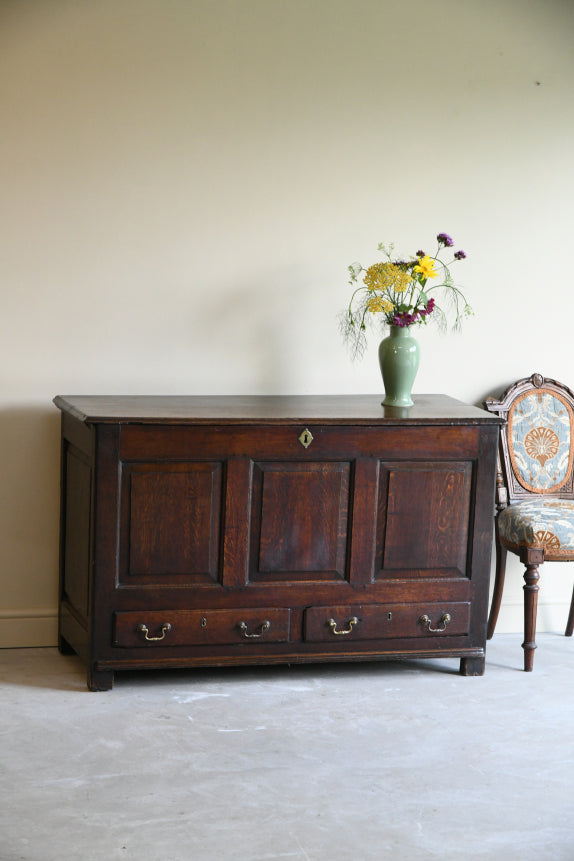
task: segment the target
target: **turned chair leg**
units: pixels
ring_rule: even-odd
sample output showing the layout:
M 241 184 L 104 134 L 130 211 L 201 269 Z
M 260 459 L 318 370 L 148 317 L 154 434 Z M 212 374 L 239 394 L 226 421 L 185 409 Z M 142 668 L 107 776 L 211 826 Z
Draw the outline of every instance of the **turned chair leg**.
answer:
M 496 558 L 496 569 L 494 589 L 487 628 L 487 639 L 491 639 L 494 633 L 501 605 L 505 576 L 507 554 L 507 550 L 502 545 L 498 536 L 498 531 L 496 528 L 496 540 L 495 544 Z
M 570 608 L 566 629 L 565 634 L 567 636 L 572 636 L 574 629 L 574 589 L 573 592 Z
M 538 596 L 539 587 L 538 582 L 539 578 L 538 567 L 543 561 L 543 551 L 529 551 L 526 563 L 526 570 L 524 574 L 524 641 L 522 645 L 524 652 L 524 670 L 528 672 L 533 670 L 534 651 L 536 647 L 535 637 Z

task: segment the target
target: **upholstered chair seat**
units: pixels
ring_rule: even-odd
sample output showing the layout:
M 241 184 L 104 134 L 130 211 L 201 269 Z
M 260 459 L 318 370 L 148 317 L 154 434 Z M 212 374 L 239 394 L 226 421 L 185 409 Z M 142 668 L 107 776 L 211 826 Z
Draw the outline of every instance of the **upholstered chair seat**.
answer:
M 498 520 L 498 529 L 500 539 L 507 549 L 517 552 L 526 548 L 540 548 L 544 550 L 545 558 L 565 556 L 574 556 L 574 500 L 562 499 L 550 499 L 538 496 L 532 499 L 511 505 L 501 511 Z
M 574 392 L 557 381 L 534 374 L 511 385 L 499 399 L 489 398 L 483 406 L 504 420 L 500 438 L 499 470 L 497 479 L 496 556 L 496 575 L 487 632 L 488 638 L 492 637 L 498 617 L 504 584 L 507 550 L 517 554 L 525 566 L 524 581 L 524 670 L 532 671 L 535 643 L 539 566 L 546 561 L 574 561 Z M 573 594 L 565 635 L 571 636 L 574 630 L 574 598 Z

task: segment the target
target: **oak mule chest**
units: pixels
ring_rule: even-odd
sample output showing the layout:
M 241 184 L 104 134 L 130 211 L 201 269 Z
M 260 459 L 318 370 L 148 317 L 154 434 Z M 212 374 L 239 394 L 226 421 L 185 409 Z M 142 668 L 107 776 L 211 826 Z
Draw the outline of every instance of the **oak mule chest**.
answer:
M 419 395 L 411 409 L 402 412 L 381 406 L 381 396 L 222 397 L 60 396 L 54 400 L 62 415 L 61 553 L 59 649 L 76 652 L 85 660 L 91 690 L 110 689 L 119 670 L 421 657 L 459 657 L 461 674 L 478 676 L 484 672 L 486 623 L 492 537 L 498 418 L 442 395 Z

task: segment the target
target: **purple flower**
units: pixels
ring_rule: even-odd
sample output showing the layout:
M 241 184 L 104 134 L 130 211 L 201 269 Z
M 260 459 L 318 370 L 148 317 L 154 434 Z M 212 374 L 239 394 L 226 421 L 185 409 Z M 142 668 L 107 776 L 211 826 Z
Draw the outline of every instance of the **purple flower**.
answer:
M 416 255 L 418 258 L 422 258 L 425 256 L 425 252 L 421 250 L 416 251 Z
M 419 312 L 415 309 L 414 313 L 410 315 L 407 311 L 396 314 L 392 321 L 393 325 L 400 327 L 408 327 L 419 319 Z
M 454 255 L 455 260 L 461 260 L 466 258 L 467 257 L 466 253 L 462 250 L 458 250 Z
M 432 296 L 428 301 L 428 302 L 425 308 L 420 310 L 420 314 L 424 317 L 429 315 L 434 309 L 435 304 L 435 300 Z
M 408 322 L 406 322 L 404 313 L 396 315 L 395 316 L 392 321 L 393 325 L 400 327 L 408 326 Z
M 444 233 L 439 233 L 437 236 L 437 241 L 442 245 L 446 247 L 452 247 L 454 243 L 452 239 L 448 234 Z

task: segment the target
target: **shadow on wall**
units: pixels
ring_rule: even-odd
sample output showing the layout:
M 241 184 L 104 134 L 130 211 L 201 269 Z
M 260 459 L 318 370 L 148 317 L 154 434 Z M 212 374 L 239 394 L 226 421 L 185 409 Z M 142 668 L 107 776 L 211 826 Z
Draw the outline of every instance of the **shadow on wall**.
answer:
M 0 450 L 1 454 L 0 511 L 0 626 L 17 624 L 19 619 L 53 617 L 57 608 L 60 432 L 59 414 L 55 408 L 21 407 L 0 410 Z
M 497 399 L 517 380 L 509 380 L 498 383 L 494 383 L 483 395 L 480 399 L 475 402 L 475 407 L 484 408 L 484 404 L 488 397 L 493 397 Z
M 299 391 L 308 384 L 309 371 L 304 345 L 317 343 L 316 322 L 325 311 L 318 306 L 313 281 L 314 273 L 305 271 L 299 266 L 287 265 L 254 277 L 248 281 L 241 279 L 209 291 L 202 297 L 200 306 L 189 315 L 182 315 L 178 326 L 185 327 L 182 334 L 202 371 L 201 383 L 214 378 L 220 391 L 230 394 L 238 390 L 255 394 L 278 394 Z M 340 339 L 336 320 L 330 333 L 333 339 Z

